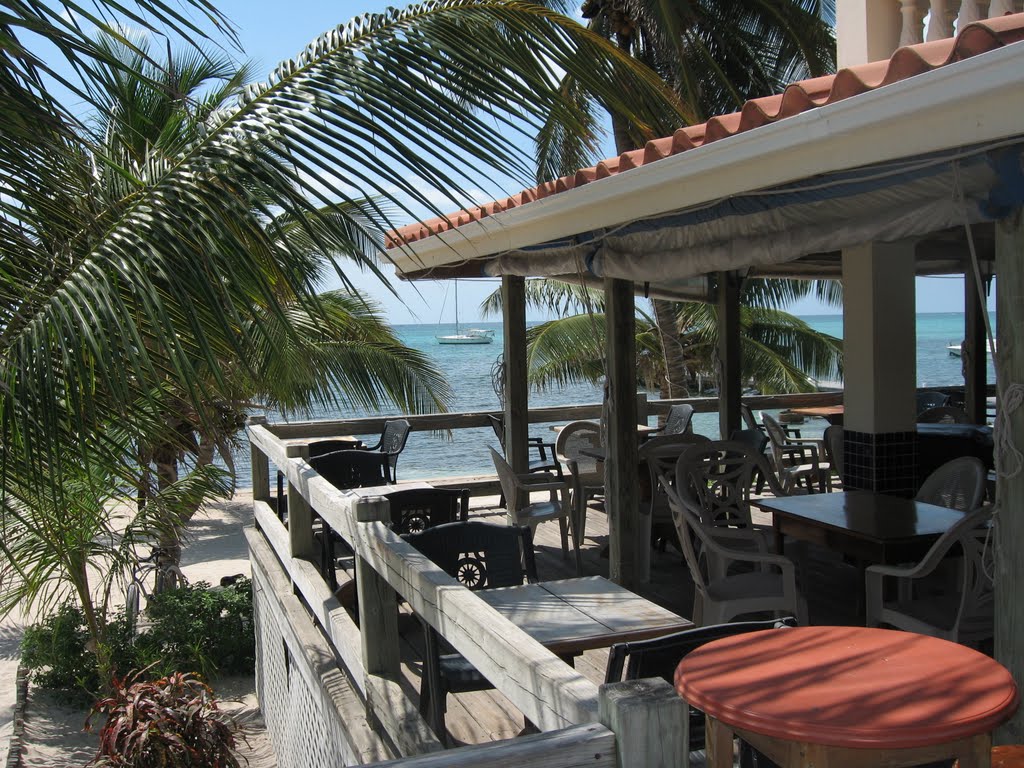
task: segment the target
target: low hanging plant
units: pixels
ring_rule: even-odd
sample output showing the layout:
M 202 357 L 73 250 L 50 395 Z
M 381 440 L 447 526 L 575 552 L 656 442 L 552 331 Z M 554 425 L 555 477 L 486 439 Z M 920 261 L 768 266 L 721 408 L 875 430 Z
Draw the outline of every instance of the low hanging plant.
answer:
M 113 681 L 111 694 L 95 704 L 85 725 L 88 731 L 95 716 L 105 716 L 97 755 L 88 765 L 94 768 L 174 768 L 190 766 L 205 766 L 209 768 L 241 768 L 234 751 L 236 726 L 230 718 L 219 710 L 212 690 L 193 673 L 177 673 L 152 681 L 141 679 L 147 669 L 124 678 Z

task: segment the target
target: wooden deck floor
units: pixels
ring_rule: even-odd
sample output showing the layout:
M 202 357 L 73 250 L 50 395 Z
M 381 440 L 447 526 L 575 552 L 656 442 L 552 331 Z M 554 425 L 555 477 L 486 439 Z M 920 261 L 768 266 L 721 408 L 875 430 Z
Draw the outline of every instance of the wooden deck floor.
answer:
M 807 554 L 806 578 L 802 590 L 808 599 L 811 624 L 855 624 L 857 613 L 852 597 L 862 592 L 857 571 L 823 550 L 811 548 Z M 515 737 L 524 726 L 522 714 L 501 694 L 493 690 L 448 696 L 446 722 L 454 744 L 473 744 Z M 690 617 L 693 600 L 693 586 L 681 554 L 670 547 L 664 552 L 652 551 L 651 582 L 636 590 L 649 599 L 682 616 Z M 557 523 L 539 525 L 535 541 L 538 574 L 542 581 L 576 577 L 573 559 L 562 556 Z M 409 611 L 408 606 L 403 606 L 399 624 L 402 641 L 403 688 L 417 701 L 422 665 L 422 639 L 419 623 Z M 584 575 L 608 575 L 609 562 L 600 554 L 608 540 L 607 516 L 592 509 L 588 515 L 586 539 L 583 551 Z M 577 658 L 576 667 L 584 676 L 598 684 L 604 681 L 607 649 L 588 652 Z M 473 518 L 505 523 L 504 511 L 496 507 L 497 497 L 474 499 Z

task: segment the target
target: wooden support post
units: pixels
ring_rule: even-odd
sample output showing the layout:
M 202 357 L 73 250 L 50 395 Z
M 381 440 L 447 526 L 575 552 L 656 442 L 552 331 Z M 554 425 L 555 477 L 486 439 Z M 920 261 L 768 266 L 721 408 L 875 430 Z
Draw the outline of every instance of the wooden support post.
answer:
M 400 670 L 397 594 L 384 578 L 363 558 L 357 555 L 355 562 L 363 666 L 368 674 L 383 676 L 397 681 Z M 391 518 L 388 501 L 384 496 L 361 498 L 355 506 L 356 520 L 361 523 L 378 522 L 389 522 Z
M 687 704 L 666 681 L 657 678 L 606 684 L 599 687 L 599 721 L 616 734 L 617 768 L 649 768 L 653 766 L 689 766 L 689 720 Z
M 505 375 L 505 448 L 506 459 L 516 472 L 526 472 L 529 463 L 528 448 L 528 395 L 527 372 L 525 279 L 517 276 L 503 276 L 501 285 L 504 320 L 503 324 Z
M 312 559 L 315 554 L 315 550 L 312 525 L 312 510 L 308 502 L 290 481 L 287 489 L 288 505 L 288 526 L 291 556 L 306 559 Z M 295 458 L 299 457 L 308 460 L 309 454 L 308 445 L 291 445 L 286 447 L 286 453 L 289 458 Z
M 1015 472 L 1012 476 L 998 477 L 998 511 L 995 540 L 996 567 L 995 574 L 995 658 L 1009 669 L 1019 689 L 1024 689 L 1024 654 L 1019 653 L 1024 644 L 1024 602 L 1019 598 L 1024 586 L 1024 558 L 1017 552 L 1024 537 L 1024 468 L 1007 466 L 1010 457 L 996 453 L 997 470 Z M 999 394 L 1003 399 L 1011 386 L 1024 387 L 1024 353 L 1021 336 L 1024 325 L 1024 209 L 1018 207 L 1010 217 L 996 223 L 996 270 Z M 1008 403 L 1000 401 L 997 406 L 998 424 L 1003 424 L 1007 430 L 998 437 L 1016 446 L 1018 450 L 1024 449 L 1024 406 L 1010 413 L 1004 412 Z M 1024 708 L 1019 708 L 1013 717 L 996 732 L 996 743 L 1024 743 Z
M 719 272 L 717 286 L 718 346 L 719 368 L 719 414 L 721 439 L 728 439 L 732 432 L 740 428 L 741 422 L 740 408 L 742 387 L 740 361 L 740 302 L 739 297 L 742 280 L 736 272 Z
M 985 425 L 987 416 L 987 342 L 983 313 L 987 311 L 986 302 L 979 294 L 979 289 L 972 264 L 968 264 L 965 276 L 965 336 L 961 352 L 965 384 L 964 399 L 965 408 L 971 423 Z
M 607 278 L 605 282 L 607 351 L 606 366 L 606 448 L 608 459 L 605 463 L 606 504 L 610 527 L 609 573 L 611 580 L 628 588 L 647 580 L 648 575 L 639 571 L 638 547 L 650 548 L 649 540 L 641 541 L 643 527 L 639 518 L 638 496 L 639 490 L 637 445 L 635 319 L 634 295 L 631 282 Z
M 251 460 L 251 475 L 253 500 L 269 502 L 271 498 L 269 460 L 263 450 L 254 444 L 250 444 Z M 252 420 L 253 423 L 266 424 L 265 418 L 259 417 L 260 421 Z

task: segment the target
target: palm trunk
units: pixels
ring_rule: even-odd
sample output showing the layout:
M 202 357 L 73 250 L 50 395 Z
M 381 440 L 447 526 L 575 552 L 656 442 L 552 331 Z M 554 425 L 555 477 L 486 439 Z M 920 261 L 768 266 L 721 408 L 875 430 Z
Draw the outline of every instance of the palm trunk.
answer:
M 659 388 L 662 398 L 671 398 L 684 397 L 690 394 L 687 381 L 687 371 L 685 357 L 680 339 L 674 302 L 665 300 L 652 300 L 652 304 L 656 323 L 659 333 L 665 368 L 665 375 Z
M 181 535 L 185 527 L 199 509 L 201 502 L 197 502 L 180 509 L 180 516 L 173 527 L 168 530 L 160 539 L 159 546 L 166 551 L 168 562 L 180 567 L 182 548 Z M 155 451 L 159 488 L 162 490 L 179 478 L 177 454 L 172 446 L 164 446 L 162 450 Z M 202 432 L 195 458 L 197 469 L 212 465 L 214 458 L 216 446 L 214 439 Z M 175 587 L 175 583 L 166 586 Z

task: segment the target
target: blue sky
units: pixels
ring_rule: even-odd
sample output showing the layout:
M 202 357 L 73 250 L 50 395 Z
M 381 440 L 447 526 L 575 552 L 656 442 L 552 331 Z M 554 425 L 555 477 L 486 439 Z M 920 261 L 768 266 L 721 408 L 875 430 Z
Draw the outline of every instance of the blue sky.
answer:
M 295 56 L 318 35 L 363 13 L 383 10 L 389 3 L 372 1 L 330 3 L 319 0 L 294 0 L 285 3 L 260 0 L 215 0 L 217 6 L 236 25 L 245 58 L 255 62 L 260 79 L 281 61 Z M 450 285 L 433 282 L 407 283 L 393 279 L 393 293 L 371 274 L 350 274 L 353 283 L 383 307 L 390 321 L 395 324 L 451 322 L 455 316 Z M 963 310 L 963 281 L 955 278 L 918 279 L 917 292 L 917 312 L 955 312 Z M 467 323 L 480 319 L 478 308 L 485 297 L 499 287 L 496 281 L 460 281 L 459 292 L 460 318 Z M 836 309 L 807 300 L 793 305 L 789 310 L 799 315 L 836 313 Z M 480 201 L 495 199 L 518 190 L 522 187 L 509 180 L 509 188 L 483 187 L 473 193 Z M 609 144 L 606 156 L 614 153 Z

